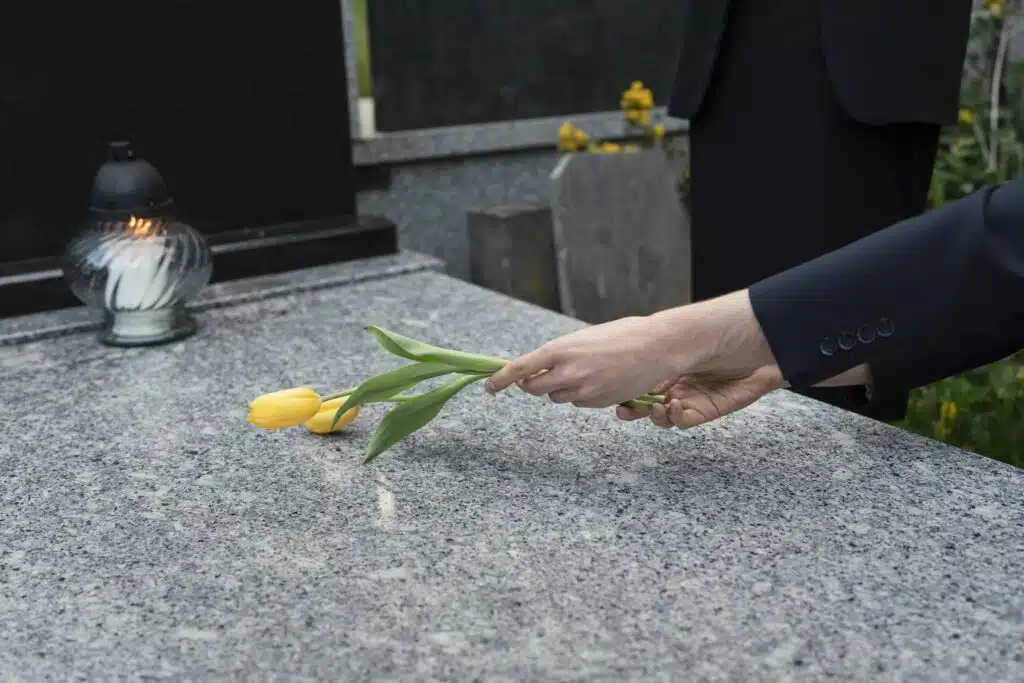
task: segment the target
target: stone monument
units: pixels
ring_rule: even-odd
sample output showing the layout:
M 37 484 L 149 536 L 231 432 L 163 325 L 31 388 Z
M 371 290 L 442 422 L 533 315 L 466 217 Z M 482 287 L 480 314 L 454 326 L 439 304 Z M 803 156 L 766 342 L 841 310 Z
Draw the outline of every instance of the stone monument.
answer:
M 594 324 L 632 315 L 643 315 L 691 302 L 689 221 L 675 186 L 675 176 L 662 150 L 614 154 L 568 154 L 561 159 L 552 173 L 551 199 L 562 311 L 566 314 Z

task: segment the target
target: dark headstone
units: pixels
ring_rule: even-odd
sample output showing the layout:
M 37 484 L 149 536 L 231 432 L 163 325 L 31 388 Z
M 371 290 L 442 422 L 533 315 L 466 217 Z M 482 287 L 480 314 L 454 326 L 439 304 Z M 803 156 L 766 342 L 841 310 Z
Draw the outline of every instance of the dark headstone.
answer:
M 470 253 L 470 278 L 475 284 L 551 310 L 559 311 L 559 298 L 555 259 L 551 212 L 547 207 L 528 205 L 503 205 L 468 212 L 467 219 Z
M 369 3 L 369 28 L 377 130 L 389 131 L 561 115 L 618 109 L 620 93 L 637 79 L 649 84 L 657 101 L 664 104 L 673 77 L 681 27 L 683 4 L 677 0 L 647 0 L 641 3 L 618 0 L 519 0 L 501 3 L 494 0 L 390 0 Z
M 8 3 L 0 13 L 0 167 L 0 279 L 34 267 L 51 268 L 84 218 L 93 176 L 104 159 L 105 145 L 114 140 L 131 139 L 138 154 L 158 167 L 175 198 L 180 217 L 200 230 L 215 245 L 228 242 L 249 247 L 261 243 L 269 247 L 249 264 L 237 264 L 240 248 L 229 248 L 233 256 L 215 259 L 214 278 L 222 278 L 225 273 L 275 269 L 279 262 L 305 262 L 303 258 L 288 259 L 285 249 L 340 261 L 361 249 L 352 244 L 380 227 L 357 226 L 341 13 L 338 0 L 305 0 L 301 5 L 275 0 L 254 3 L 243 0 L 183 0 L 159 3 L 110 0 L 98 3 Z M 322 230 L 335 233 L 330 244 L 309 249 L 309 238 Z M 375 252 L 387 241 L 370 237 Z

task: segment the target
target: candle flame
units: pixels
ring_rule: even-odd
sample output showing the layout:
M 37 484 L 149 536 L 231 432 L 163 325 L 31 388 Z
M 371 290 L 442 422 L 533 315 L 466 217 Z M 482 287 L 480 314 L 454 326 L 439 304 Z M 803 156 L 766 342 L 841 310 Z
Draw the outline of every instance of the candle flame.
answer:
M 138 218 L 133 215 L 130 218 L 128 225 L 128 230 L 133 236 L 142 237 L 149 236 L 153 230 L 153 221 L 150 219 Z

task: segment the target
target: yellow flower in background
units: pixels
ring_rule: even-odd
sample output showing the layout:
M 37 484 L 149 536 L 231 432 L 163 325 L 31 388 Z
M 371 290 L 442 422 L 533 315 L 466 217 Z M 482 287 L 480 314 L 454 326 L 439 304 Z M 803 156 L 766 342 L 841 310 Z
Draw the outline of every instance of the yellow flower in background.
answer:
M 969 124 L 973 123 L 975 119 L 974 114 L 970 109 L 964 108 L 960 108 L 958 116 L 959 122 L 962 124 Z
M 634 125 L 647 125 L 650 121 L 650 111 L 641 109 L 635 109 L 633 110 L 627 110 L 625 113 L 627 120 Z
M 651 133 L 653 137 L 659 139 L 664 137 L 665 133 L 665 128 L 663 124 L 658 124 L 652 128 Z
M 1004 0 L 984 0 L 983 5 L 989 10 L 996 16 L 1000 15 L 1004 5 Z
M 653 94 L 649 89 L 644 87 L 643 83 L 639 81 L 635 81 L 628 90 L 623 93 L 620 102 L 620 106 L 624 111 L 637 110 L 648 110 L 654 107 Z
M 320 396 L 310 388 L 292 388 L 262 395 L 253 400 L 249 405 L 248 422 L 264 429 L 279 429 L 299 425 L 316 415 L 322 404 Z
M 332 429 L 332 422 L 337 411 L 348 398 L 343 396 L 322 403 L 317 413 L 303 424 L 309 431 L 318 434 L 327 434 L 341 431 L 359 415 L 359 408 L 355 407 L 345 412 Z
M 940 420 L 947 422 L 955 421 L 957 414 L 957 407 L 955 402 L 948 401 L 943 403 L 940 408 Z
M 559 129 L 559 136 L 558 149 L 562 151 L 577 151 L 586 146 L 590 138 L 588 134 L 577 128 L 570 122 L 564 122 Z
M 606 153 L 616 153 L 621 151 L 621 148 L 618 144 L 609 142 L 605 142 L 600 145 L 599 150 Z

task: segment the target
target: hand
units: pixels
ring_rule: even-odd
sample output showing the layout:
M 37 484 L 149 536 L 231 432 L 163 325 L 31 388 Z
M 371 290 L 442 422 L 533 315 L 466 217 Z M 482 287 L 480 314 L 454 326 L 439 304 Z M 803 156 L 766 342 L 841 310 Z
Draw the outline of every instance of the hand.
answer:
M 665 334 L 670 330 L 654 317 L 629 317 L 580 330 L 552 341 L 510 363 L 491 377 L 485 385 L 488 392 L 496 393 L 515 383 L 528 393 L 538 396 L 548 395 L 554 403 L 572 403 L 578 407 L 599 408 L 614 405 L 644 394 L 654 387 L 677 375 L 673 367 L 674 359 L 666 350 Z
M 695 375 L 681 378 L 664 384 L 651 392 L 666 396 L 667 404 L 656 404 L 649 409 L 637 409 L 620 406 L 615 412 L 620 419 L 630 421 L 649 417 L 652 423 L 659 427 L 687 429 L 715 420 L 749 406 L 768 393 L 785 386 L 785 382 L 776 366 L 764 366 L 748 374 L 736 375 Z
M 742 377 L 751 374 L 758 368 L 775 365 L 775 360 L 755 318 L 746 289 L 719 298 L 663 311 L 647 317 L 631 317 L 583 329 L 550 342 L 510 363 L 493 375 L 486 384 L 487 391 L 494 394 L 517 382 L 527 393 L 548 396 L 557 403 L 572 403 L 578 407 L 597 408 L 619 404 L 649 392 L 651 388 L 684 376 Z

